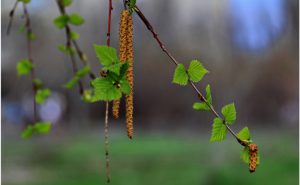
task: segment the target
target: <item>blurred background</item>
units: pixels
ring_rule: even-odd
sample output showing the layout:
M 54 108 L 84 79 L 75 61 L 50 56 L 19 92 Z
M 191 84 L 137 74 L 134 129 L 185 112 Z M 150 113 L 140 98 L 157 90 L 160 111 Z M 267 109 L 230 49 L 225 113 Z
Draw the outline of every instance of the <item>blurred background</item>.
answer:
M 154 1 L 138 0 L 137 4 L 152 24 L 170 51 L 178 60 L 186 65 L 193 59 L 199 59 L 210 72 L 198 86 L 203 90 L 207 83 L 211 84 L 214 105 L 218 111 L 223 105 L 234 102 L 237 109 L 237 122 L 232 128 L 237 131 L 245 126 L 249 126 L 254 142 L 258 144 L 261 157 L 261 164 L 253 175 L 249 173 L 246 165 L 240 159 L 241 146 L 229 134 L 226 141 L 219 143 L 209 143 L 213 114 L 192 110 L 193 103 L 197 101 L 194 91 L 171 83 L 174 69 L 173 65 L 159 47 L 138 17 L 134 14 L 135 85 L 134 89 L 135 113 L 135 135 L 133 141 L 127 140 L 124 116 L 119 120 L 110 119 L 110 144 L 112 184 L 149 185 L 159 184 L 190 185 L 241 184 L 245 185 L 278 184 L 297 185 L 299 170 L 298 136 L 299 88 L 298 75 L 299 3 L 295 0 L 221 0 L 217 1 L 201 0 L 174 0 Z M 62 87 L 72 76 L 70 59 L 58 50 L 57 45 L 65 43 L 65 34 L 63 30 L 56 29 L 52 22 L 59 13 L 54 0 L 32 0 L 28 7 L 31 15 L 33 31 L 38 36 L 33 45 L 33 56 L 37 75 L 54 92 L 43 106 L 39 106 L 39 119 L 53 122 L 53 129 L 49 135 L 34 137 L 28 140 L 21 140 L 20 133 L 27 123 L 32 121 L 32 91 L 29 77 L 17 77 L 15 68 L 17 61 L 26 57 L 26 39 L 19 29 L 23 24 L 22 7 L 18 6 L 10 36 L 4 34 L 8 24 L 9 12 L 15 1 L 2 0 L 1 23 L 2 35 L 2 71 L 2 106 L 2 183 L 6 185 L 28 185 L 105 184 L 105 170 L 103 130 L 104 122 L 104 103 L 87 104 L 82 101 L 78 93 L 78 89 L 66 90 Z M 105 44 L 106 36 L 107 0 L 74 0 L 73 5 L 66 10 L 70 13 L 76 11 L 85 18 L 85 25 L 72 28 L 81 34 L 79 41 L 82 50 L 87 53 L 94 72 L 98 74 L 101 67 L 96 59 L 92 44 Z M 119 15 L 122 8 L 122 0 L 115 0 L 113 13 L 112 46 L 118 47 L 118 33 Z M 124 115 L 124 108 L 120 111 Z

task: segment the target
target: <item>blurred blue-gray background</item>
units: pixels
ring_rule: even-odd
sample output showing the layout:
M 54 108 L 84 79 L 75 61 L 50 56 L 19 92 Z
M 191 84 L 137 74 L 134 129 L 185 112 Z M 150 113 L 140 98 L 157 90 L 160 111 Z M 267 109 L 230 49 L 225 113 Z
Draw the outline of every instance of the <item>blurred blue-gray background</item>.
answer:
M 135 131 L 134 140 L 129 141 L 126 136 L 124 116 L 118 121 L 110 119 L 110 139 L 112 184 L 167 184 L 213 185 L 218 184 L 270 184 L 274 185 L 281 184 L 293 185 L 298 183 L 299 170 L 298 135 L 299 108 L 298 104 L 299 84 L 298 77 L 299 3 L 295 0 L 223 0 L 219 1 L 199 0 L 174 0 L 154 1 L 138 0 L 137 4 L 152 24 L 173 55 L 181 62 L 187 65 L 191 59 L 198 59 L 211 71 L 199 85 L 202 91 L 207 83 L 211 85 L 214 105 L 219 111 L 223 104 L 234 102 L 237 108 L 237 122 L 232 128 L 237 131 L 245 126 L 249 126 L 254 142 L 258 144 L 261 155 L 261 164 L 255 174 L 249 174 L 246 164 L 241 161 L 239 156 L 241 148 L 229 134 L 223 143 L 209 143 L 213 115 L 209 113 L 194 111 L 192 105 L 197 99 L 193 90 L 172 84 L 173 65 L 159 47 L 138 17 L 134 15 L 134 63 L 135 84 L 134 93 L 135 113 L 134 117 Z M 54 28 L 53 19 L 59 15 L 55 0 L 32 0 L 28 7 L 32 19 L 33 31 L 37 37 L 33 44 L 33 57 L 37 75 L 54 92 L 45 105 L 39 107 L 39 118 L 52 121 L 54 130 L 48 135 L 23 141 L 19 136 L 26 123 L 30 123 L 32 119 L 32 91 L 29 77 L 17 77 L 15 68 L 17 61 L 26 57 L 26 39 L 19 29 L 24 23 L 22 16 L 22 5 L 17 8 L 10 36 L 5 34 L 9 18 L 9 12 L 15 1 L 2 0 L 2 22 L 1 26 L 2 32 L 2 82 L 2 183 L 7 185 L 64 184 L 105 184 L 105 177 L 103 143 L 104 107 L 103 103 L 87 104 L 81 100 L 77 89 L 66 90 L 61 86 L 72 77 L 71 64 L 68 57 L 58 50 L 57 45 L 66 43 L 64 31 Z M 87 53 L 94 72 L 98 74 L 101 67 L 95 56 L 92 44 L 105 44 L 106 36 L 106 23 L 108 2 L 104 0 L 74 0 L 73 5 L 66 9 L 70 13 L 76 11 L 86 19 L 83 26 L 72 28 L 81 34 L 79 43 L 83 51 Z M 123 7 L 121 0 L 115 0 L 113 4 L 112 46 L 118 48 L 118 37 L 119 15 Z M 124 115 L 124 109 L 120 111 Z

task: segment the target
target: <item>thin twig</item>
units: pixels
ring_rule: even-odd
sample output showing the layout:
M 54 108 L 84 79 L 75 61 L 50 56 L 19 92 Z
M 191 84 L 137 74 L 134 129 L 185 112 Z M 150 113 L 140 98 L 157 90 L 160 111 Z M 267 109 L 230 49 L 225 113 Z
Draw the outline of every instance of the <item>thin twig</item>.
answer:
M 78 70 L 78 69 L 75 58 L 71 52 L 72 48 L 72 43 L 71 30 L 67 23 L 65 27 L 66 38 L 67 40 L 66 43 L 66 47 L 69 52 L 70 50 L 70 53 L 69 53 L 72 65 L 73 72 L 74 76 Z M 57 0 L 57 4 L 59 8 L 61 15 L 66 15 L 64 6 L 62 5 L 60 0 Z M 84 90 L 83 85 L 81 80 L 79 78 L 78 83 L 79 87 L 79 91 L 80 95 L 83 95 Z
M 8 25 L 6 32 L 7 35 L 9 35 L 12 24 L 15 11 L 19 2 L 18 0 L 16 0 L 16 1 L 12 9 L 9 13 L 9 17 L 10 17 Z
M 34 120 L 34 124 L 37 120 L 37 104 L 35 100 L 35 97 L 37 92 L 37 88 L 34 82 L 35 76 L 35 68 L 33 65 L 32 48 L 32 42 L 30 36 L 32 33 L 31 22 L 30 17 L 28 12 L 27 7 L 25 3 L 23 3 L 23 10 L 25 18 L 25 27 L 26 31 L 27 45 L 27 51 L 28 59 L 31 63 L 33 67 L 30 73 L 31 73 L 31 79 L 33 95 L 33 108 L 34 114 L 33 118 Z
M 179 63 L 167 49 L 163 43 L 160 39 L 157 33 L 155 32 L 153 27 L 148 20 L 137 6 L 135 6 L 134 10 L 150 32 L 151 32 L 154 38 L 157 42 L 164 53 L 170 58 L 173 63 L 177 66 Z M 189 83 L 191 86 L 196 92 L 201 101 L 205 102 L 209 107 L 212 112 L 215 116 L 224 120 L 217 112 L 215 109 L 207 100 L 196 86 L 190 79 L 189 82 Z M 223 123 L 226 127 L 229 132 L 234 136 L 241 145 L 246 145 L 248 144 L 244 141 L 238 138 L 237 134 L 230 128 L 227 122 L 223 121 Z
M 108 134 L 109 136 L 108 129 L 108 123 L 109 103 L 110 102 L 106 101 L 105 120 L 105 128 L 104 132 L 105 138 L 105 150 L 106 166 L 106 170 L 107 182 L 108 184 L 111 180 L 110 169 L 109 150 L 109 141 Z M 106 41 L 107 46 L 110 46 L 110 42 L 111 28 L 111 16 L 113 8 L 112 5 L 112 0 L 109 0 L 108 14 L 107 27 L 107 43 Z

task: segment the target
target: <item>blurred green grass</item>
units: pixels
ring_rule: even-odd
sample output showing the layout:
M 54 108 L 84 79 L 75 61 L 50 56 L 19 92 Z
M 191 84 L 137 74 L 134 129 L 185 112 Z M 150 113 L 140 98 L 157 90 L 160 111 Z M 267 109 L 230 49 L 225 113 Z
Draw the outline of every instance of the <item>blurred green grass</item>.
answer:
M 142 137 L 138 136 L 132 141 L 128 140 L 125 135 L 115 134 L 111 137 L 110 144 L 111 172 L 112 180 L 111 185 L 181 185 L 185 184 L 192 185 L 237 185 L 283 185 L 298 185 L 298 136 L 294 133 L 270 133 L 266 136 L 261 135 L 255 136 L 255 141 L 259 146 L 261 157 L 261 164 L 255 173 L 250 174 L 246 164 L 242 162 L 239 155 L 241 148 L 230 136 L 226 142 L 210 144 L 208 135 L 200 136 L 192 136 L 160 134 L 149 134 Z M 65 137 L 58 137 L 48 136 L 43 138 L 39 137 L 28 141 L 3 139 L 2 144 L 2 183 L 7 185 L 93 185 L 106 184 L 103 140 L 100 134 L 77 134 Z

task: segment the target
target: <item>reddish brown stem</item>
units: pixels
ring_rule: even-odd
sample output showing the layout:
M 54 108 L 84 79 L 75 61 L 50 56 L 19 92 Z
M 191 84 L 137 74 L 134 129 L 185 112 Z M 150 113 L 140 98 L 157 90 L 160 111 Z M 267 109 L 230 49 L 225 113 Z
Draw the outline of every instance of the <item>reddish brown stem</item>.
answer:
M 37 92 L 37 88 L 34 82 L 35 76 L 35 68 L 33 64 L 32 49 L 32 42 L 30 36 L 32 33 L 31 22 L 30 17 L 28 12 L 27 7 L 25 3 L 23 3 L 23 9 L 25 20 L 25 25 L 27 41 L 27 51 L 28 59 L 31 63 L 33 67 L 31 71 L 31 79 L 33 95 L 33 110 L 34 116 L 33 114 L 34 123 L 36 122 L 38 118 L 37 113 L 37 105 L 35 99 L 36 94 Z
M 163 43 L 160 39 L 157 33 L 155 32 L 153 27 L 148 20 L 137 6 L 135 6 L 134 9 L 137 14 L 142 21 L 150 32 L 151 32 L 154 38 L 157 42 L 164 53 L 170 58 L 173 63 L 177 66 L 179 63 L 167 49 Z M 205 102 L 209 107 L 212 112 L 215 116 L 221 118 L 223 121 L 223 119 L 217 112 L 214 108 L 206 99 L 200 91 L 193 82 L 189 80 L 189 83 L 191 86 L 196 92 L 201 101 Z M 238 138 L 237 134 L 231 129 L 227 123 L 228 122 L 223 122 L 227 129 L 236 139 L 241 145 L 248 145 L 245 142 Z M 128 1 L 127 2 L 128 4 Z

